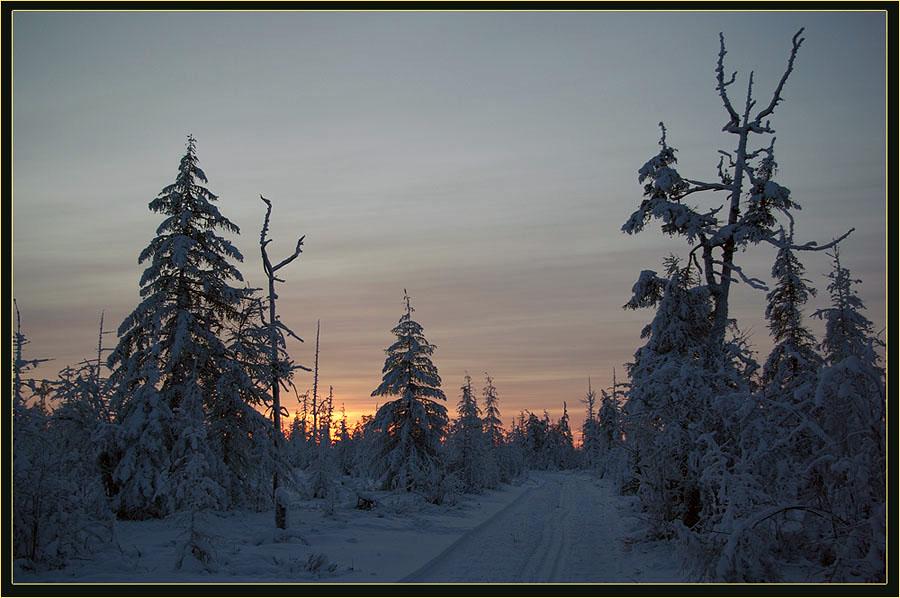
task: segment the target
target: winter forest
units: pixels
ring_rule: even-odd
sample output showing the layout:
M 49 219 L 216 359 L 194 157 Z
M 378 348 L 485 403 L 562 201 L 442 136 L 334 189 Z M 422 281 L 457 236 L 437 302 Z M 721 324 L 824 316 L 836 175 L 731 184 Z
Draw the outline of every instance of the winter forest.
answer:
M 616 216 L 626 245 L 660 232 L 682 248 L 636 270 L 620 309 L 646 314 L 641 344 L 605 389 L 585 380 L 585 394 L 565 399 L 562 415 L 505 408 L 504 382 L 474 364 L 462 379 L 442 379 L 440 343 L 417 316 L 416 280 L 397 290 L 393 329 L 385 326 L 382 382 L 370 390 L 375 411 L 352 422 L 319 373 L 319 338 L 303 338 L 315 358 L 302 364 L 287 351 L 297 325 L 278 310 L 289 297 L 286 281 L 304 278 L 304 257 L 317 248 L 298 230 L 288 253 L 274 252 L 271 225 L 287 207 L 275 196 L 258 195 L 259 230 L 240 230 L 218 207 L 215 180 L 208 181 L 200 164 L 204 141 L 189 134 L 173 180 L 148 205 L 157 227 L 133 273 L 141 299 L 120 323 L 99 317 L 95 354 L 59 369 L 55 379 L 37 375 L 55 355 L 29 342 L 29 305 L 12 303 L 11 514 L 12 583 L 133 582 L 149 583 L 584 582 L 885 583 L 887 561 L 886 340 L 868 317 L 841 243 L 861 233 L 847 226 L 824 239 L 797 238 L 794 226 L 813 211 L 778 182 L 774 118 L 786 96 L 804 40 L 802 28 L 789 42 L 784 70 L 773 89 L 737 88 L 721 33 L 714 77 L 723 123 L 716 178 L 704 181 L 678 169 L 678 141 L 661 122 L 656 153 L 634 166 L 636 202 Z M 738 285 L 758 290 L 773 349 L 764 356 L 750 350 L 747 332 L 728 307 Z M 742 260 L 763 246 L 777 250 L 767 281 L 742 268 Z M 498 542 L 496 560 L 462 566 L 464 540 L 482 546 Z M 826 278 L 814 281 L 803 260 L 817 251 L 828 255 L 833 268 Z M 389 535 L 401 529 L 437 538 L 423 547 Z M 387 570 L 366 560 L 406 549 Z M 819 293 L 831 298 L 829 308 L 809 310 L 806 303 Z M 266 284 L 257 289 L 244 281 L 249 270 L 264 272 Z M 504 563 L 515 564 L 522 576 L 505 573 Z M 813 321 L 823 324 L 824 335 L 813 334 Z M 580 557 L 565 548 L 578 542 Z

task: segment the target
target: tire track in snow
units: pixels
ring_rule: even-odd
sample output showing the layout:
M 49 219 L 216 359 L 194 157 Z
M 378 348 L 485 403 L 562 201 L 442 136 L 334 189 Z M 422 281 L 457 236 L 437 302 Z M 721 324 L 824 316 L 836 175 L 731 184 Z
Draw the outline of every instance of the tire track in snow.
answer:
M 567 474 L 548 473 L 535 476 L 537 484 L 480 526 L 464 535 L 427 564 L 403 579 L 401 583 L 481 582 L 544 582 L 564 576 L 565 555 L 568 549 L 568 529 L 572 502 L 572 481 Z
M 556 491 L 556 506 L 550 514 L 541 523 L 541 532 L 539 541 L 535 543 L 534 548 L 528 560 L 518 576 L 520 581 L 527 583 L 543 583 L 559 581 L 559 575 L 565 554 L 569 547 L 567 542 L 568 538 L 567 532 L 571 510 L 571 479 L 567 477 L 558 484 L 552 486 Z
M 400 581 L 405 583 L 663 583 L 686 581 L 678 569 L 678 559 L 668 546 L 625 542 L 634 524 L 632 508 L 603 483 L 587 474 L 571 472 L 535 472 L 528 484 L 532 486 L 503 509 L 474 529 L 464 534 L 432 560 Z

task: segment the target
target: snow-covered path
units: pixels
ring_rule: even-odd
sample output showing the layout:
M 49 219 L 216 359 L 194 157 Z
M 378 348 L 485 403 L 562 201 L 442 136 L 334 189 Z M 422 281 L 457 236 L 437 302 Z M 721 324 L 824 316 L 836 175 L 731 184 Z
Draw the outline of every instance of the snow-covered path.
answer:
M 621 497 L 615 495 L 603 481 L 582 472 L 533 472 L 529 488 L 505 508 L 479 526 L 464 535 L 427 564 L 403 579 L 402 583 L 448 583 L 461 582 L 528 583 L 670 583 L 685 581 L 675 557 L 666 546 L 634 543 L 630 535 L 634 522 L 631 510 Z
M 321 499 L 299 499 L 290 507 L 287 530 L 274 529 L 271 511 L 211 513 L 203 515 L 213 558 L 206 567 L 193 560 L 178 568 L 178 552 L 188 537 L 184 515 L 161 520 L 115 521 L 113 541 L 57 570 L 16 569 L 14 580 L 19 583 L 295 583 L 374 584 L 452 582 L 487 583 L 670 583 L 689 581 L 679 570 L 679 559 L 670 544 L 635 542 L 637 524 L 635 498 L 618 495 L 607 481 L 587 472 L 530 472 L 522 485 L 509 485 L 477 495 L 465 495 L 457 504 L 429 505 L 414 495 L 380 493 L 378 507 L 367 512 L 356 509 L 356 495 L 350 491 L 330 515 L 323 512 Z

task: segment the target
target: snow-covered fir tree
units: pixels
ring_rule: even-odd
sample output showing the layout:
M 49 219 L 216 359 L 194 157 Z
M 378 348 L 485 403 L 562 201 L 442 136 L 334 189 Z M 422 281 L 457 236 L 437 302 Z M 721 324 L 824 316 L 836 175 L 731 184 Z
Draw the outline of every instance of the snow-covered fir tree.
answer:
M 457 405 L 458 417 L 452 424 L 448 441 L 449 447 L 449 468 L 457 477 L 464 492 L 479 492 L 486 484 L 485 476 L 486 462 L 486 439 L 482 431 L 482 422 L 480 409 L 472 389 L 471 377 L 466 372 L 465 383 L 461 388 L 461 397 Z
M 485 382 L 482 392 L 484 405 L 483 429 L 485 437 L 487 453 L 486 468 L 486 485 L 490 488 L 496 487 L 500 483 L 507 483 L 520 473 L 521 468 L 517 466 L 512 454 L 510 445 L 506 440 L 500 416 L 499 401 L 499 393 L 492 377 L 485 371 Z
M 592 389 L 590 378 L 588 380 L 588 389 L 586 395 L 580 401 L 586 405 L 587 412 L 585 420 L 582 426 L 582 453 L 583 465 L 588 469 L 594 469 L 599 465 L 600 451 L 600 422 L 595 418 L 596 398 L 596 392 Z
M 351 432 L 348 422 L 345 406 L 342 403 L 340 411 L 341 416 L 337 424 L 337 429 L 335 447 L 335 461 L 338 471 L 343 475 L 349 475 L 352 471 L 354 461 L 353 456 L 354 453 Z
M 595 432 L 597 439 L 597 451 L 599 455 L 597 459 L 597 467 L 602 477 L 609 477 L 620 489 L 623 482 L 623 474 L 628 460 L 623 443 L 623 429 L 621 409 L 618 400 L 618 390 L 614 375 L 612 394 L 601 388 L 601 396 L 596 421 L 598 428 Z
M 549 414 L 545 411 L 542 418 L 531 412 L 521 421 L 520 432 L 520 440 L 525 460 L 526 467 L 530 469 L 547 469 L 551 466 L 547 448 L 549 443 L 548 439 L 550 424 Z
M 597 415 L 597 422 L 599 426 L 599 449 L 602 454 L 607 454 L 613 451 L 621 440 L 621 432 L 620 407 L 617 400 L 615 390 L 612 394 L 601 388 L 601 395 L 600 404 Z
M 117 508 L 120 518 L 162 517 L 180 508 L 221 505 L 225 495 L 220 485 L 211 477 L 213 453 L 204 429 L 205 412 L 222 399 L 218 380 L 227 369 L 230 356 L 220 334 L 226 326 L 240 316 L 240 307 L 249 290 L 230 285 L 243 279 L 234 262 L 241 262 L 243 256 L 230 242 L 215 232 L 219 229 L 236 235 L 240 229 L 220 213 L 215 204 L 217 197 L 201 184 L 208 181 L 198 162 L 195 139 L 189 135 L 186 153 L 180 162 L 175 182 L 165 187 L 149 205 L 150 210 L 164 216 L 156 236 L 139 256 L 139 263 L 150 262 L 140 279 L 142 301 L 119 327 L 119 342 L 108 358 L 118 423 L 114 440 L 118 455 L 113 477 L 117 487 Z
M 413 311 L 409 295 L 404 291 L 405 312 L 392 332 L 398 339 L 386 350 L 387 356 L 383 369 L 383 381 L 370 396 L 398 397 L 383 404 L 376 413 L 372 424 L 375 447 L 373 463 L 373 472 L 382 488 L 410 490 L 432 489 L 444 478 L 444 465 L 441 458 L 441 444 L 448 422 L 447 409 L 440 402 L 446 400 L 438 370 L 431 360 L 435 347 L 425 339 L 421 325 L 411 318 Z
M 791 247 L 793 235 L 787 236 L 782 230 L 781 243 L 772 270 L 775 286 L 767 295 L 768 302 L 765 314 L 772 337 L 775 344 L 763 366 L 762 383 L 767 386 L 768 394 L 781 394 L 781 398 L 795 403 L 800 398 L 791 396 L 792 391 L 802 387 L 809 382 L 821 365 L 821 359 L 816 351 L 816 339 L 803 320 L 802 309 L 810 297 L 815 296 L 816 291 L 803 276 L 804 269 Z
M 53 532 L 45 531 L 54 524 L 50 521 L 50 514 L 54 509 L 54 491 L 48 492 L 47 486 L 58 487 L 58 472 L 53 469 L 52 444 L 46 431 L 47 413 L 39 405 L 29 404 L 37 389 L 36 381 L 27 374 L 47 359 L 26 359 L 24 349 L 30 342 L 22 330 L 21 317 L 15 298 L 13 304 L 16 320 L 12 341 L 12 372 L 13 376 L 12 403 L 13 495 L 13 553 L 16 558 L 24 558 L 34 561 L 45 561 L 56 555 L 47 553 L 46 547 L 53 539 Z
M 104 421 L 102 380 L 96 361 L 84 361 L 79 368 L 65 367 L 55 382 L 32 379 L 28 373 L 48 359 L 26 359 L 23 348 L 30 343 L 22 331 L 18 305 L 14 303 L 16 325 L 13 335 L 12 450 L 12 557 L 29 561 L 31 567 L 63 567 L 72 559 L 105 546 L 111 539 L 110 517 L 103 483 L 97 431 Z M 58 406 L 52 414 L 48 408 L 52 403 Z
M 745 498 L 739 508 L 729 507 L 734 523 L 725 532 L 712 578 L 728 581 L 780 581 L 787 567 L 800 572 L 809 580 L 883 582 L 885 574 L 885 502 L 886 474 L 884 422 L 885 386 L 877 350 L 881 342 L 872 334 L 871 324 L 859 311 L 864 307 L 852 289 L 854 281 L 840 263 L 837 249 L 833 255 L 835 267 L 828 287 L 833 306 L 813 314 L 826 320 L 826 333 L 820 346 L 825 361 L 808 346 L 812 339 L 799 318 L 800 307 L 810 293 L 795 290 L 806 285 L 796 260 L 788 261 L 789 251 L 781 249 L 773 271 L 779 292 L 770 294 L 770 327 L 777 342 L 769 361 L 769 381 L 760 392 L 760 406 L 751 413 L 732 443 L 745 449 L 740 459 L 732 460 L 729 488 L 740 488 Z M 785 316 L 776 321 L 774 313 Z
M 499 407 L 499 394 L 491 376 L 485 372 L 485 382 L 482 394 L 484 402 L 484 431 L 488 439 L 491 446 L 498 447 L 503 441 L 503 430 Z
M 318 406 L 320 415 L 317 421 L 318 432 L 314 437 L 311 445 L 312 453 L 312 460 L 310 468 L 311 475 L 308 480 L 307 485 L 310 495 L 317 498 L 333 499 L 336 489 L 338 472 L 331 435 L 331 431 L 333 415 L 333 386 L 329 386 L 329 395 Z M 330 510 L 333 506 L 333 501 L 329 501 L 327 506 Z
M 103 347 L 103 315 L 101 315 L 96 359 L 84 360 L 75 368 L 68 366 L 62 370 L 53 386 L 55 408 L 49 423 L 49 432 L 60 453 L 64 471 L 73 479 L 78 490 L 79 502 L 96 518 L 104 518 L 107 510 L 106 497 L 112 490 L 110 459 L 102 440 L 113 423 L 114 415 L 109 408 L 107 388 L 107 380 L 103 375 L 104 360 L 102 355 L 109 350 Z
M 712 310 L 708 289 L 698 285 L 689 265 L 683 268 L 673 256 L 665 261 L 666 277 L 658 277 L 654 271 L 644 271 L 633 289 L 634 295 L 626 306 L 630 308 L 658 305 L 653 321 L 641 332 L 647 343 L 635 353 L 635 361 L 627 365 L 631 385 L 624 408 L 627 414 L 628 429 L 624 430 L 634 457 L 633 468 L 638 496 L 661 532 L 668 522 L 681 518 L 689 527 L 695 523 L 699 512 L 698 472 L 692 461 L 692 454 L 703 431 L 699 426 L 705 413 L 711 406 L 709 373 L 705 363 L 709 358 Z
M 826 325 L 821 347 L 826 362 L 815 391 L 815 417 L 825 437 L 807 471 L 812 481 L 811 508 L 826 516 L 806 529 L 815 530 L 821 566 L 828 567 L 835 581 L 883 582 L 886 578 L 886 496 L 887 491 L 886 418 L 886 380 L 878 350 L 885 345 L 875 334 L 872 323 L 862 313 L 865 307 L 852 285 L 859 283 L 841 263 L 839 251 L 836 247 L 832 255 L 834 266 L 828 287 L 832 307 L 817 311 L 814 315 L 825 320 Z
M 803 266 L 790 246 L 794 235 L 782 232 L 781 243 L 772 268 L 774 287 L 767 295 L 766 317 L 774 345 L 763 366 L 761 379 L 762 385 L 759 395 L 760 410 L 747 423 L 745 434 L 765 450 L 758 451 L 754 459 L 759 484 L 768 492 L 774 502 L 797 500 L 805 484 L 803 475 L 796 475 L 806 468 L 806 463 L 816 450 L 817 425 L 812 417 L 813 399 L 819 372 L 823 362 L 816 350 L 816 339 L 804 322 L 803 307 L 816 291 L 803 276 Z
M 219 400 L 210 406 L 207 413 L 207 430 L 216 458 L 217 469 L 215 478 L 227 493 L 227 503 L 230 508 L 247 508 L 259 510 L 271 507 L 271 480 L 276 470 L 289 477 L 290 468 L 286 456 L 276 451 L 272 441 L 273 424 L 261 411 L 273 408 L 269 388 L 272 366 L 269 360 L 269 330 L 263 323 L 264 303 L 259 297 L 251 296 L 243 301 L 239 318 L 229 326 L 223 337 L 230 359 L 226 360 L 217 385 Z M 287 381 L 292 375 L 292 363 L 282 348 L 275 366 Z
M 560 469 L 570 469 L 576 466 L 576 457 L 573 434 L 571 430 L 570 420 L 565 400 L 563 406 L 563 414 L 557 422 L 549 429 L 549 444 L 548 448 L 550 452 L 549 460 L 553 467 Z

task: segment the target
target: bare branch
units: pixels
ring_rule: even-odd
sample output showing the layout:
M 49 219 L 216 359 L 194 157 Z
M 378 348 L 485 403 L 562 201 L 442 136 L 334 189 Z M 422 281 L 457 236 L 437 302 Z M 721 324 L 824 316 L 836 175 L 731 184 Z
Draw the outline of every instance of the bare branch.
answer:
M 729 185 L 721 183 L 707 183 L 699 181 L 695 181 L 690 179 L 682 179 L 686 182 L 693 186 L 693 187 L 680 195 L 677 199 L 680 199 L 694 192 L 707 191 L 731 191 L 732 187 Z
M 757 125 L 761 120 L 773 112 L 779 101 L 783 100 L 781 93 L 786 82 L 793 68 L 795 58 L 804 38 L 800 37 L 804 30 L 802 27 L 792 38 L 792 48 L 786 69 L 774 93 L 770 104 L 755 117 L 754 121 Z M 768 122 L 766 127 L 768 129 Z
M 747 93 L 745 102 L 744 121 L 746 124 L 749 120 L 749 115 L 755 102 L 752 98 L 752 91 L 754 75 L 754 71 L 751 71 L 748 80 Z
M 295 251 L 292 255 L 285 259 L 273 268 L 273 272 L 278 270 L 284 266 L 288 264 L 298 257 L 302 251 L 301 247 L 302 247 L 305 235 L 299 238 L 296 246 Z
M 260 244 L 264 247 L 269 241 L 265 241 L 266 234 L 268 230 L 270 217 L 272 206 L 271 202 L 261 195 L 260 196 L 261 200 L 267 205 L 267 209 L 260 237 Z
M 720 32 L 720 50 L 716 68 L 717 78 L 717 89 L 725 107 L 730 117 L 730 122 L 726 127 L 739 125 L 739 116 L 732 106 L 726 92 L 726 87 L 735 81 L 736 72 L 732 73 L 731 77 L 727 83 L 724 79 L 724 57 L 726 53 L 724 38 L 724 34 Z
M 762 280 L 755 278 L 750 278 L 743 274 L 742 269 L 738 266 L 734 264 L 729 264 L 729 270 L 736 273 L 745 283 L 755 289 L 768 291 L 769 290 L 767 286 Z M 714 260 L 713 263 L 719 265 L 725 266 L 723 261 Z M 737 282 L 736 279 L 730 279 L 734 282 Z
M 855 228 L 850 228 L 845 234 L 822 246 L 818 246 L 817 241 L 811 241 L 802 245 L 786 244 L 771 238 L 763 239 L 777 248 L 782 249 L 788 249 L 796 251 L 820 251 L 829 249 L 835 246 L 849 236 L 853 232 L 855 231 Z
M 767 154 L 770 156 L 773 154 L 774 150 L 775 137 L 772 137 L 771 141 L 769 146 L 760 148 L 748 154 L 746 159 L 749 161 L 754 159 L 763 153 Z
M 292 330 L 282 323 L 280 319 L 277 319 L 274 323 L 275 326 L 283 330 L 291 337 L 301 342 L 304 342 L 303 339 L 296 335 Z

